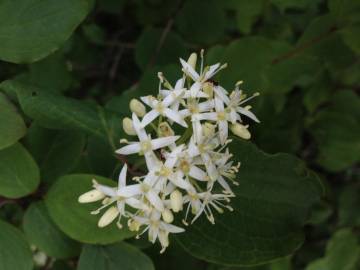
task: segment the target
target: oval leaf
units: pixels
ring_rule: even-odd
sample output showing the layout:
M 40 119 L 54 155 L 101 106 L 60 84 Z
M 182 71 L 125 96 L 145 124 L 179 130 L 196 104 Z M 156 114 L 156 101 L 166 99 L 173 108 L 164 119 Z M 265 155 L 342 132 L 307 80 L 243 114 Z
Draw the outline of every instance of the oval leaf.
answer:
M 51 219 L 48 213 L 44 202 L 36 202 L 31 205 L 27 210 L 24 216 L 24 221 L 23 225 L 24 231 L 30 243 L 33 244 L 48 255 L 55 258 L 67 258 L 77 256 L 80 252 L 80 246 L 74 241 L 70 239 L 61 231 L 58 228 Z
M 92 179 L 96 179 L 99 183 L 103 183 L 109 185 L 114 185 L 114 182 L 105 178 L 99 176 L 83 174 L 75 174 L 61 177 L 51 188 L 46 198 L 46 202 L 50 215 L 61 230 L 74 239 L 82 242 L 94 244 L 106 244 L 116 242 L 133 235 L 134 234 L 127 230 L 127 226 L 120 230 L 119 230 L 115 224 L 110 225 L 104 228 L 99 228 L 97 225 L 100 216 L 91 215 L 90 212 L 100 207 L 101 203 L 80 204 L 78 201 L 78 197 L 82 194 L 92 189 Z
M 38 0 L 4 0 L 0 2 L 0 59 L 15 63 L 28 63 L 36 61 L 43 58 L 58 49 L 70 36 L 76 27 L 80 24 L 87 14 L 89 10 L 88 2 L 84 0 L 61 0 L 63 1 L 51 0 L 44 1 Z
M 22 118 L 16 110 L 15 106 L 13 106 L 6 97 L 6 96 L 0 93 L 0 149 L 10 146 L 16 142 L 23 137 L 26 132 L 26 127 L 24 122 Z
M 39 183 L 40 179 L 39 169 L 37 165 L 31 156 L 25 148 L 20 144 L 18 143 L 12 146 L 1 150 L 0 153 L 0 195 L 10 198 L 17 198 L 22 197 L 31 193 L 36 189 Z
M 307 171 L 302 162 L 293 156 L 285 154 L 269 155 L 259 151 L 254 145 L 235 139 L 230 148 L 230 152 L 236 153 L 235 160 L 241 161 L 242 166 L 237 177 L 240 184 L 232 189 L 237 196 L 230 201 L 234 211 L 232 212 L 227 211 L 222 215 L 215 215 L 215 225 L 211 225 L 205 218 L 199 220 L 187 228 L 186 232 L 176 237 L 183 247 L 193 255 L 207 261 L 227 265 L 248 266 L 265 263 L 275 259 L 289 255 L 302 245 L 303 237 L 302 227 L 306 220 L 310 207 L 318 200 L 322 191 L 322 187 L 318 179 L 314 174 Z
M 126 270 L 138 269 L 145 270 L 153 270 L 155 269 L 152 262 L 149 257 L 133 246 L 123 242 L 107 246 L 94 246 L 88 245 L 84 247 L 79 260 L 78 270 L 115 270 L 119 269 Z
M 32 254 L 30 248 L 23 235 L 18 229 L 11 225 L 0 220 L 0 270 L 32 270 L 33 266 Z

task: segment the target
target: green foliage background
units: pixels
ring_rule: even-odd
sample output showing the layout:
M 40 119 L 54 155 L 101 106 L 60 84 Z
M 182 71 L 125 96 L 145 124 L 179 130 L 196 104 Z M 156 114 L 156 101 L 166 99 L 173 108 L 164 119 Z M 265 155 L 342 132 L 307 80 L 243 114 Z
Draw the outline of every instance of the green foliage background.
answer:
M 360 270 L 360 186 L 359 182 L 360 140 L 360 0 L 89 0 L 0 0 L 0 270 L 61 269 L 97 270 L 134 269 L 189 269 L 220 270 L 240 269 L 269 270 Z M 261 95 L 252 104 L 261 124 L 251 126 L 252 144 L 236 139 L 232 145 L 235 158 L 243 163 L 238 178 L 241 185 L 235 189 L 234 212 L 218 215 L 215 227 L 200 219 L 182 235 L 171 239 L 171 245 L 164 255 L 158 255 L 159 247 L 150 245 L 145 239 L 135 240 L 127 229 L 120 231 L 114 226 L 103 229 L 96 228 L 97 217 L 89 215 L 95 206 L 77 204 L 77 196 L 91 188 L 91 179 L 95 177 L 98 181 L 113 184 L 123 161 L 113 154 L 123 134 L 120 120 L 129 113 L 128 103 L 131 98 L 157 91 L 157 72 L 162 71 L 171 82 L 180 75 L 179 57 L 186 58 L 192 52 L 199 52 L 203 47 L 206 54 L 206 63 L 227 62 L 230 66 L 215 79 L 230 90 L 237 80 L 244 80 L 244 88 L 250 93 L 259 91 Z M 135 160 L 129 160 L 133 170 L 142 165 Z

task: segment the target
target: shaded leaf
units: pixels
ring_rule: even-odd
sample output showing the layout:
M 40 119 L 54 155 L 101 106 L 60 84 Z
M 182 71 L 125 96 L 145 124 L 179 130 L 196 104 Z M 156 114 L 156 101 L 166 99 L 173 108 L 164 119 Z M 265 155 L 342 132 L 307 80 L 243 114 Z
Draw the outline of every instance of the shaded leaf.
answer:
M 19 198 L 27 195 L 31 193 L 36 189 L 38 185 L 40 180 L 39 169 L 32 157 L 28 152 L 21 144 L 17 143 L 7 148 L 0 150 L 0 195 L 11 198 Z
M 129 237 L 133 235 L 133 233 L 129 232 L 126 225 L 121 231 L 114 223 L 104 228 L 99 228 L 97 225 L 100 216 L 91 215 L 92 211 L 100 207 L 100 203 L 80 204 L 78 201 L 78 197 L 82 194 L 92 189 L 92 179 L 96 179 L 100 183 L 101 183 L 113 186 L 114 182 L 100 176 L 83 174 L 65 175 L 57 180 L 49 190 L 46 199 L 46 204 L 50 215 L 58 227 L 65 233 L 72 238 L 81 242 L 95 244 L 104 244 L 113 243 Z

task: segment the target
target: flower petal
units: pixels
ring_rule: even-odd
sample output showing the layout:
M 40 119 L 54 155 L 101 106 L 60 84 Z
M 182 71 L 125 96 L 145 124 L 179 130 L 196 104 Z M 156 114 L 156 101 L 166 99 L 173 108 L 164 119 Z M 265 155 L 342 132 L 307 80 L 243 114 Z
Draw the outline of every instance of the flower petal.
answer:
M 141 124 L 143 128 L 145 127 L 155 119 L 159 116 L 159 112 L 156 111 L 156 110 L 152 110 L 150 111 L 144 115 L 143 120 L 142 118 Z
M 164 209 L 163 203 L 159 196 L 152 190 L 150 189 L 145 195 L 146 197 L 149 201 L 157 210 L 161 212 L 165 210 Z
M 164 113 L 168 118 L 182 126 L 186 128 L 188 127 L 182 116 L 179 112 L 176 112 L 168 108 L 167 107 L 164 111 Z
M 124 155 L 128 155 L 140 152 L 141 148 L 140 143 L 132 143 L 130 144 L 125 146 L 120 148 L 121 149 L 116 150 L 116 153 L 119 154 Z
M 141 184 L 133 184 L 135 185 L 130 185 L 120 188 L 117 192 L 117 196 L 126 197 L 124 198 L 132 197 L 136 195 L 138 195 L 142 193 Z
M 180 58 L 180 61 L 182 66 L 185 73 L 189 76 L 195 81 L 197 81 L 199 79 L 199 75 L 187 62 Z
M 167 136 L 169 137 L 156 138 L 158 139 L 151 140 L 152 148 L 154 150 L 168 146 L 173 143 L 178 139 L 181 137 L 179 136 Z
M 124 187 L 126 184 L 127 167 L 127 164 L 125 164 L 122 169 L 119 175 L 118 182 L 118 187 L 121 188 L 119 187 Z

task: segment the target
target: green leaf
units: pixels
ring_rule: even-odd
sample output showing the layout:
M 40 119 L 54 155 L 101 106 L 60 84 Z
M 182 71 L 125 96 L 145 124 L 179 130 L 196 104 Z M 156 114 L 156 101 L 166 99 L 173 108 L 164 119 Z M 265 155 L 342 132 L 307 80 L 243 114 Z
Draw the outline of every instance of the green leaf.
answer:
M 310 0 L 271 0 L 270 2 L 280 9 L 283 12 L 288 9 L 305 9 L 314 2 L 319 2 L 319 0 L 318 1 Z
M 32 254 L 30 248 L 23 235 L 18 229 L 11 225 L 7 223 L 0 220 L 0 270 L 29 270 L 33 269 L 33 265 Z
M 95 244 L 105 244 L 117 242 L 133 235 L 127 228 L 127 225 L 120 231 L 115 224 L 110 225 L 104 228 L 99 228 L 97 225 L 100 216 L 91 215 L 91 211 L 92 211 L 100 207 L 101 203 L 80 204 L 78 201 L 78 197 L 82 194 L 92 189 L 92 179 L 96 179 L 100 183 L 114 186 L 114 182 L 100 176 L 83 174 L 74 174 L 61 177 L 50 189 L 46 198 L 46 203 L 50 215 L 58 227 L 70 237 L 81 242 Z
M 79 261 L 78 270 L 118 270 L 116 269 L 129 270 L 137 269 L 146 270 L 153 270 L 155 269 L 152 262 L 150 258 L 136 248 L 124 242 L 106 246 L 85 245 L 82 251 Z
M 65 131 L 61 131 L 45 129 L 34 122 L 29 130 L 26 140 L 28 148 L 39 165 L 43 181 L 47 183 L 53 183 L 60 176 L 69 173 L 75 166 L 79 160 L 84 149 L 86 140 L 84 134 L 78 131 L 67 130 Z
M 311 123 L 308 128 L 311 134 L 318 144 L 319 152 L 317 158 L 317 162 L 322 166 L 331 172 L 335 172 L 343 170 L 360 160 L 359 151 L 360 153 L 360 137 L 358 136 L 360 133 L 360 124 L 352 114 L 339 113 L 330 109 L 319 112 L 311 121 Z
M 49 93 L 41 89 L 15 81 L 6 81 L 0 84 L 0 88 L 4 89 L 11 92 L 15 92 L 18 97 L 21 106 L 25 114 L 37 121 L 41 126 L 51 129 L 71 129 L 80 130 L 92 135 L 97 136 L 106 140 L 115 148 L 114 136 L 123 136 L 119 132 L 121 121 L 120 116 L 103 109 L 101 106 L 93 106 L 87 103 L 75 99 L 69 98 L 53 93 Z
M 144 29 L 142 33 L 139 37 L 136 43 L 135 54 L 135 59 L 138 66 L 143 70 L 150 64 L 164 65 L 173 63 L 179 59 L 179 57 L 186 58 L 187 56 L 187 50 L 181 37 L 177 33 L 169 32 L 163 39 L 163 30 L 156 28 L 149 27 Z
M 31 193 L 36 189 L 38 185 L 40 180 L 39 169 L 37 165 L 31 156 L 25 148 L 21 144 L 17 143 L 10 147 L 0 150 L 0 195 L 11 198 L 19 198 L 27 195 Z
M 23 224 L 24 231 L 30 243 L 34 245 L 39 249 L 44 252 L 49 256 L 56 258 L 67 258 L 77 256 L 80 252 L 80 245 L 66 236 L 62 231 L 60 231 L 51 219 L 49 215 L 44 202 L 37 202 L 32 204 L 31 204 L 24 215 Z
M 8 100 L 4 94 L 0 93 L 0 149 L 10 146 L 15 143 L 26 134 L 26 128 L 25 123 L 13 104 Z
M 235 153 L 235 162 L 239 161 L 242 165 L 237 177 L 240 185 L 232 188 L 236 196 L 231 202 L 234 212 L 227 211 L 223 214 L 215 216 L 215 225 L 211 225 L 204 217 L 187 228 L 186 232 L 176 237 L 183 247 L 194 256 L 213 263 L 236 266 L 249 266 L 266 263 L 289 255 L 300 247 L 304 239 L 302 228 L 306 220 L 312 205 L 318 201 L 322 193 L 322 187 L 318 178 L 315 174 L 307 170 L 303 162 L 290 155 L 284 154 L 269 155 L 262 152 L 251 144 L 235 139 L 230 146 L 230 152 Z
M 257 0 L 249 1 L 245 0 L 241 0 L 239 1 L 235 1 L 236 5 L 236 19 L 239 30 L 243 33 L 248 34 L 250 33 L 252 26 L 256 21 L 261 14 L 263 10 L 264 4 L 264 0 Z
M 63 1 L 51 0 L 44 1 L 38 0 L 2 0 L 0 3 L 0 59 L 15 63 L 27 63 L 36 61 L 45 57 L 59 48 L 70 36 L 75 29 L 82 21 L 90 10 L 87 1 L 81 0 L 61 0 Z
M 346 28 L 341 31 L 341 34 L 343 38 L 345 43 L 358 55 L 360 55 L 360 24 L 356 24 L 358 25 L 353 25 Z
M 338 218 L 340 226 L 356 226 L 360 225 L 360 188 L 355 185 L 349 185 L 344 188 L 341 192 L 338 198 L 339 202 L 338 209 Z
M 215 42 L 222 38 L 224 34 L 226 25 L 225 13 L 218 1 L 212 0 L 208 1 L 201 0 L 197 1 L 186 1 L 183 7 L 177 16 L 176 21 L 176 25 L 181 33 L 183 34 L 186 39 L 194 43 L 205 44 L 210 44 Z
M 325 257 L 314 261 L 309 264 L 306 268 L 306 270 L 340 270 L 338 269 L 354 270 L 358 269 L 359 264 L 360 260 L 360 247 L 358 243 L 357 238 L 351 231 L 350 229 L 343 229 L 336 232 L 329 241 L 326 248 L 326 252 Z

